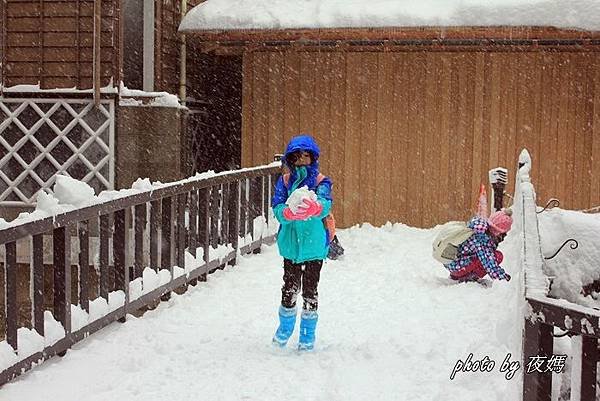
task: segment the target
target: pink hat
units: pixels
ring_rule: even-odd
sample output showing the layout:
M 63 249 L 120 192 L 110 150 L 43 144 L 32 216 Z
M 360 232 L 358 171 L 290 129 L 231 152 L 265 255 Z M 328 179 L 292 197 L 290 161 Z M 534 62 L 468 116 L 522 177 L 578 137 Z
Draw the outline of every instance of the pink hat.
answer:
M 509 209 L 502 209 L 491 214 L 488 220 L 490 230 L 493 235 L 497 235 L 507 233 L 510 229 L 512 225 L 513 220 L 511 216 L 513 212 Z

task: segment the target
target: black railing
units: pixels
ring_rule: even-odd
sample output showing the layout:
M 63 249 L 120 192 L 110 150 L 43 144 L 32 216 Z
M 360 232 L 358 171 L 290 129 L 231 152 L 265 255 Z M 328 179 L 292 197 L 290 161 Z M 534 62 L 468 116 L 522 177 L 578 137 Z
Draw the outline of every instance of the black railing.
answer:
M 25 358 L 21 358 L 0 373 L 0 386 L 35 365 L 55 355 L 62 354 L 75 343 L 115 321 L 125 321 L 127 314 L 154 306 L 159 299 L 167 299 L 173 290 L 184 291 L 187 285 L 207 280 L 207 275 L 227 264 L 235 265 L 237 253 L 259 252 L 261 244 L 273 242 L 275 235 L 265 235 L 254 226 L 258 216 L 263 216 L 262 224 L 269 224 L 269 202 L 275 180 L 280 170 L 278 166 L 266 166 L 217 174 L 206 178 L 193 178 L 147 191 L 0 230 L 0 244 L 5 250 L 4 273 L 4 299 L 6 311 L 4 318 L 5 341 L 17 352 L 19 345 L 17 333 L 20 326 L 29 328 L 44 336 L 44 314 L 47 308 L 64 328 L 64 336 L 54 343 Z M 98 318 L 72 329 L 71 309 L 74 304 L 89 313 L 92 300 L 103 299 L 106 306 L 110 307 L 109 294 L 121 290 L 125 300 Z M 137 279 L 141 281 L 145 268 L 150 268 L 160 277 L 169 278 L 139 293 L 132 293 L 130 283 Z M 198 245 L 203 248 L 203 260 L 186 269 L 186 251 L 195 258 Z M 30 309 L 25 308 L 28 319 L 23 317 L 17 289 L 32 288 L 25 298 Z M 29 250 L 17 258 L 17 245 L 30 244 Z M 229 250 L 214 258 L 212 249 L 222 245 Z M 26 265 L 31 267 L 29 277 L 16 273 Z M 245 242 L 242 247 L 237 240 L 241 237 Z

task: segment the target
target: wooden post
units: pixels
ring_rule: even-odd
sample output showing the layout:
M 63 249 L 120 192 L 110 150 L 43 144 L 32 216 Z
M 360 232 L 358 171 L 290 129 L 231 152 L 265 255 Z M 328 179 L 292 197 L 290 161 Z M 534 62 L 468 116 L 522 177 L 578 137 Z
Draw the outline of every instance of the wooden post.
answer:
M 197 255 L 198 237 L 198 190 L 193 190 L 190 194 L 190 203 L 189 208 L 190 208 L 188 241 L 189 245 L 189 252 L 195 259 Z M 190 280 L 190 284 L 194 286 L 197 284 L 197 279 L 193 278 L 195 279 Z
M 68 227 L 60 227 L 53 230 L 54 288 L 54 318 L 62 324 L 66 334 L 71 334 L 71 275 L 70 250 L 70 236 L 68 231 Z
M 161 240 L 161 270 L 165 268 L 169 270 L 171 279 L 173 279 L 172 241 L 173 234 L 172 211 L 172 197 L 167 197 L 162 199 L 162 217 Z M 166 301 L 170 299 L 170 292 L 166 292 L 161 298 L 161 300 Z
M 101 0 L 94 0 L 94 9 L 93 44 L 93 67 L 94 103 L 97 108 L 100 103 L 101 74 L 101 11 Z
M 198 207 L 199 209 L 199 221 L 198 228 L 200 240 L 203 247 L 203 257 L 205 265 L 207 267 L 210 260 L 210 209 L 209 205 L 210 199 L 210 188 L 204 188 L 199 191 Z M 200 276 L 199 281 L 207 281 L 207 274 L 205 273 Z
M 239 235 L 245 242 L 247 232 L 248 208 L 248 199 L 247 195 L 248 185 L 248 179 L 244 178 L 240 182 L 240 194 L 239 223 Z
M 185 224 L 185 214 L 187 202 L 187 193 L 182 193 L 177 196 L 177 202 L 176 235 L 176 263 L 179 268 L 185 269 Z
M 573 364 L 571 374 L 572 391 L 571 400 L 576 401 L 596 401 L 596 378 L 598 358 L 598 339 L 583 335 L 572 338 L 572 346 Z M 574 392 L 575 387 L 580 391 Z M 579 353 L 578 358 L 576 353 Z
M 267 175 L 262 177 L 262 181 L 263 185 L 262 189 L 263 197 L 263 205 L 262 209 L 264 218 L 265 220 L 265 224 L 268 224 L 269 220 L 269 214 L 270 192 L 270 175 Z
M 229 237 L 229 241 L 234 249 L 237 253 L 238 247 L 239 223 L 240 219 L 239 208 L 240 186 L 238 181 L 234 181 L 229 184 L 230 185 L 229 198 L 229 204 L 227 209 L 229 225 L 228 229 Z M 236 264 L 236 260 L 235 258 L 228 263 L 232 266 Z
M 5 321 L 6 335 L 5 337 L 8 343 L 16 352 L 17 348 L 17 321 L 18 317 L 17 294 L 17 273 L 16 250 L 16 242 L 10 242 L 5 245 L 5 258 L 4 271 L 5 287 L 6 291 L 5 296 L 6 297 L 5 304 Z
M 78 226 L 79 246 L 79 303 L 89 314 L 89 229 L 88 220 L 79 222 Z
M 101 215 L 100 218 L 100 280 L 100 296 L 104 298 L 108 303 L 108 293 L 112 288 L 109 269 L 109 238 L 110 234 L 109 215 Z
M 262 177 L 256 177 L 250 180 L 250 191 L 249 195 L 250 199 L 250 216 L 249 221 L 251 229 L 251 234 L 253 242 L 257 241 L 260 238 L 255 238 L 255 219 L 261 215 L 261 211 L 263 207 L 263 198 L 262 200 L 263 192 Z M 252 250 L 255 255 L 261 252 L 260 245 L 256 249 Z
M 158 231 L 161 213 L 161 203 L 159 199 L 155 201 L 151 201 L 150 220 L 150 267 L 158 271 L 158 252 L 159 246 L 158 235 Z
M 128 247 L 127 234 L 128 226 L 129 208 L 117 211 L 114 214 L 113 256 L 114 260 L 115 282 L 115 289 L 123 291 L 125 296 L 124 307 L 125 312 L 127 312 L 127 306 L 129 302 L 129 267 L 127 264 L 126 252 Z M 118 321 L 125 322 L 126 317 L 124 316 Z
M 33 297 L 32 301 L 33 317 L 33 326 L 40 336 L 44 336 L 44 312 L 45 308 L 44 301 L 44 277 L 43 254 L 43 234 L 32 235 L 32 254 L 31 277 L 33 277 Z
M 218 247 L 219 241 L 219 231 L 220 193 L 220 185 L 211 187 L 210 206 L 210 245 L 214 248 Z
M 539 356 L 550 357 L 553 352 L 553 326 L 548 325 L 538 321 L 532 322 L 529 318 L 525 318 L 525 335 L 523 349 L 523 401 L 551 401 L 552 387 L 552 372 L 546 372 L 542 373 L 538 372 L 527 373 L 527 367 L 530 357 Z
M 146 224 L 146 218 L 147 212 L 145 203 L 134 206 L 134 213 L 135 217 L 134 224 L 134 268 L 133 279 L 135 279 L 143 276 L 144 262 L 144 231 Z

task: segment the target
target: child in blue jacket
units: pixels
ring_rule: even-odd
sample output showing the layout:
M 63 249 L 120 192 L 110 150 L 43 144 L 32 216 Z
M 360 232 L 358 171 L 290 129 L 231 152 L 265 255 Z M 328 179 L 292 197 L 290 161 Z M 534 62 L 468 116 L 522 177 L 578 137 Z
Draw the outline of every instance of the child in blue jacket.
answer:
M 318 161 L 320 150 L 314 139 L 307 135 L 293 137 L 287 146 L 283 161 L 291 173 L 284 179 L 283 175 L 277 181 L 272 202 L 273 211 L 280 224 L 277 240 L 279 252 L 284 259 L 283 266 L 284 270 L 281 303 L 279 310 L 279 326 L 273 338 L 273 342 L 282 347 L 286 345 L 293 332 L 296 321 L 296 300 L 301 288 L 303 300 L 298 350 L 311 350 L 314 346 L 317 320 L 318 294 L 317 288 L 323 261 L 327 257 L 329 241 L 322 219 L 328 215 L 332 204 L 331 190 L 332 184 L 330 179 L 319 174 Z M 316 193 L 316 201 L 306 197 L 295 212 L 285 203 L 295 190 L 304 186 Z

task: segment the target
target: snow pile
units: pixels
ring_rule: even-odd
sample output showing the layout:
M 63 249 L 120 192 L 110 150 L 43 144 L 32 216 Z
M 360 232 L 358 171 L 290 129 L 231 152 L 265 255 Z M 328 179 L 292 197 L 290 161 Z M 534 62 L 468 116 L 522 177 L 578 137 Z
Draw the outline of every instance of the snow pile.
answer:
M 157 107 L 167 107 L 182 108 L 176 95 L 165 92 L 153 92 L 129 89 L 121 81 L 120 88 L 120 94 L 121 98 L 119 102 L 119 106 L 134 106 Z
M 514 278 L 509 282 L 494 282 L 490 289 L 474 283 L 455 284 L 449 280 L 447 271 L 430 257 L 430 247 L 438 229 L 414 229 L 401 224 L 388 224 L 380 228 L 365 225 L 337 232 L 346 251 L 343 259 L 324 263 L 319 286 L 319 318 L 315 353 L 299 354 L 292 349 L 298 343 L 298 327 L 286 349 L 275 349 L 269 344 L 277 323 L 277 309 L 281 294 L 282 261 L 275 246 L 264 246 L 260 255 L 238 256 L 239 265 L 219 270 L 181 296 L 173 293 L 171 299 L 139 319 L 129 316 L 126 322 L 94 334 L 76 346 L 58 363 L 46 363 L 2 388 L 0 400 L 39 401 L 48 399 L 101 401 L 122 399 L 130 401 L 159 399 L 165 394 L 180 401 L 197 400 L 199 395 L 209 400 L 304 400 L 355 401 L 368 399 L 429 401 L 434 400 L 520 400 L 522 367 L 510 381 L 498 369 L 509 352 L 511 361 L 520 361 L 521 333 L 517 327 L 523 319 L 515 311 L 518 300 L 517 287 L 520 242 L 517 233 L 511 233 L 500 247 L 506 257 L 503 265 Z M 471 352 L 473 361 L 487 356 L 496 363 L 492 372 L 458 372 L 452 381 L 450 375 L 458 360 L 465 361 Z
M 293 213 L 297 213 L 304 200 L 307 199 L 318 200 L 316 195 L 313 190 L 309 190 L 307 186 L 302 186 L 304 187 L 297 188 L 287 199 L 286 203 Z
M 179 30 L 248 29 L 325 28 L 354 27 L 476 26 L 547 26 L 593 30 L 600 30 L 600 2 L 596 0 L 575 0 L 571 1 L 551 0 L 424 0 L 417 2 L 406 0 L 372 0 L 367 2 L 360 0 L 312 0 L 298 1 L 276 0 L 209 0 L 191 9 L 181 23 Z
M 131 189 L 113 190 L 108 190 L 102 191 L 98 196 L 94 195 L 94 190 L 87 183 L 77 180 L 65 175 L 57 175 L 55 184 L 52 190 L 38 192 L 36 200 L 36 209 L 32 212 L 23 212 L 15 219 L 7 223 L 4 219 L 0 219 L 0 230 L 6 228 L 30 222 L 70 211 L 75 209 L 105 202 L 159 188 L 166 186 L 159 182 L 151 184 L 148 178 L 143 179 L 139 178 L 133 183 Z
M 95 203 L 95 193 L 93 188 L 84 182 L 76 180 L 68 176 L 62 175 L 57 175 L 53 190 L 54 196 L 60 204 L 69 204 L 79 208 Z
M 547 275 L 554 278 L 551 290 L 552 296 L 583 305 L 592 306 L 598 306 L 597 301 L 584 297 L 581 293 L 582 287 L 600 279 L 600 272 L 597 265 L 600 260 L 600 214 L 591 214 L 554 208 L 539 214 L 540 230 L 542 249 L 545 256 L 552 256 L 568 238 L 572 238 L 578 241 L 579 247 L 573 251 L 567 244 L 555 258 L 545 261 Z

